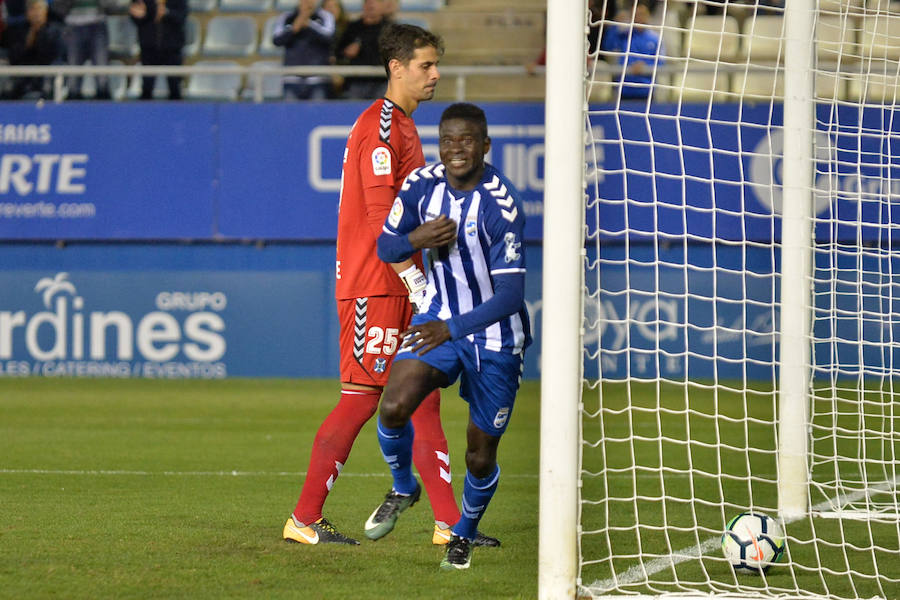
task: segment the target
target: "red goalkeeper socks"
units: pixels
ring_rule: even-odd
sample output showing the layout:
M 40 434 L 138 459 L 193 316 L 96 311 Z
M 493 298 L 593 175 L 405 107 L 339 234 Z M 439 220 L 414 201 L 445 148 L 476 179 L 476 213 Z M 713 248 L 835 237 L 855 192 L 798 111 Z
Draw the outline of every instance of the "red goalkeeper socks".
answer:
M 420 405 L 411 417 L 415 433 L 413 448 L 413 462 L 421 477 L 433 510 L 435 520 L 450 525 L 455 524 L 461 516 L 455 499 L 451 482 L 448 445 L 440 420 L 440 390 L 434 390 Z
M 354 442 L 361 428 L 375 414 L 382 391 L 342 390 L 340 400 L 319 428 L 313 443 L 309 466 L 300 497 L 293 513 L 296 519 L 305 524 L 310 524 L 322 517 L 322 509 L 328 494 L 347 458 Z

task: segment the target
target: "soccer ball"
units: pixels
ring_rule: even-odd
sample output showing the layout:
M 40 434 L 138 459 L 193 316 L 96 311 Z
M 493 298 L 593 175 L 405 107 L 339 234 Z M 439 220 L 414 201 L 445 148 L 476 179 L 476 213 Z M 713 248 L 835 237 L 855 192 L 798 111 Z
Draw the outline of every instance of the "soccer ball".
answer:
M 770 567 L 781 559 L 785 551 L 786 545 L 784 534 L 778 522 L 772 518 L 761 513 L 744 512 L 735 517 L 728 523 L 722 536 L 721 543 L 724 555 L 736 572 L 754 573 L 758 574 L 767 572 Z

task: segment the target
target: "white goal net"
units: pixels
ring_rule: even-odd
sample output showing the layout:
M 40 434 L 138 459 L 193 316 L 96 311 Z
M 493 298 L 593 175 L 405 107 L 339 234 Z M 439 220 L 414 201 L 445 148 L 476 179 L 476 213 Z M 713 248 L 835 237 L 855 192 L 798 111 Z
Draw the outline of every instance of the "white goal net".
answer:
M 602 0 L 591 3 L 588 20 L 593 29 L 585 80 L 585 202 L 583 282 L 581 434 L 575 586 L 579 597 L 687 595 L 750 597 L 900 598 L 900 285 L 900 3 L 847 0 L 726 1 L 617 2 L 617 15 Z M 721 534 L 731 518 L 749 510 L 778 518 L 786 534 L 786 555 L 764 575 L 743 575 L 733 569 L 721 552 Z M 548 131 L 554 126 L 550 100 L 554 63 L 552 46 L 548 46 Z M 547 213 L 560 201 L 548 186 Z M 548 139 L 548 171 L 553 168 L 554 150 Z M 544 378 L 555 363 L 544 354 Z M 556 2 L 548 3 L 551 23 Z

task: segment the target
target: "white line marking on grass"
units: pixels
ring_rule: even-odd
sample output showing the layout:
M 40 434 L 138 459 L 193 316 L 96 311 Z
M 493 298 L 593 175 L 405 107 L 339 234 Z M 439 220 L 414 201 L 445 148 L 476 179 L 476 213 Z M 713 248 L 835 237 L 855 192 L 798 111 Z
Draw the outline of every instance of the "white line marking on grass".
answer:
M 605 580 L 598 580 L 584 588 L 592 596 L 613 591 L 620 585 L 629 585 L 649 580 L 651 576 L 661 571 L 687 561 L 697 559 L 718 547 L 721 543 L 719 536 L 707 540 L 698 545 L 678 550 L 667 556 L 660 557 L 631 567 L 621 574 Z M 896 488 L 900 482 L 900 477 L 895 477 L 893 481 L 889 481 L 873 486 L 868 489 L 846 494 L 841 494 L 832 499 L 828 499 L 813 506 L 811 510 L 814 512 L 829 509 L 857 501 L 874 492 Z M 787 524 L 805 518 L 810 515 L 805 515 L 783 520 Z
M 307 472 L 291 472 L 281 471 L 277 472 L 257 471 L 155 471 L 129 470 L 73 470 L 51 469 L 0 469 L 0 474 L 68 475 L 87 476 L 101 475 L 106 476 L 161 476 L 232 477 L 305 477 Z M 378 473 L 356 473 L 343 471 L 340 477 L 390 477 L 390 472 Z M 528 479 L 537 479 L 537 474 L 505 474 L 503 478 Z M 462 477 L 462 473 L 457 476 Z
M 66 475 L 89 476 L 99 475 L 108 476 L 184 476 L 217 477 L 221 476 L 248 477 L 266 476 L 291 477 L 305 476 L 307 472 L 276 472 L 254 471 L 148 471 L 136 470 L 73 470 L 51 469 L 0 469 L 0 474 Z M 389 476 L 389 473 L 381 474 L 367 474 L 343 473 L 344 476 L 370 477 L 383 476 Z

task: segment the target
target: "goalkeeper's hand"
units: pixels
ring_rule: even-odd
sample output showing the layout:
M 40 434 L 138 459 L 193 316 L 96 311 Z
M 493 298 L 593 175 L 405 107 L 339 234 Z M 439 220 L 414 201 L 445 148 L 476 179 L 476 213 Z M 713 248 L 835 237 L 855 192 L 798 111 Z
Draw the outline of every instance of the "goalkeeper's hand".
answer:
M 427 289 L 427 280 L 425 276 L 417 266 L 414 265 L 399 273 L 400 277 L 407 289 L 409 295 L 409 299 L 417 314 L 425 312 L 427 308 L 425 305 L 425 296 Z

